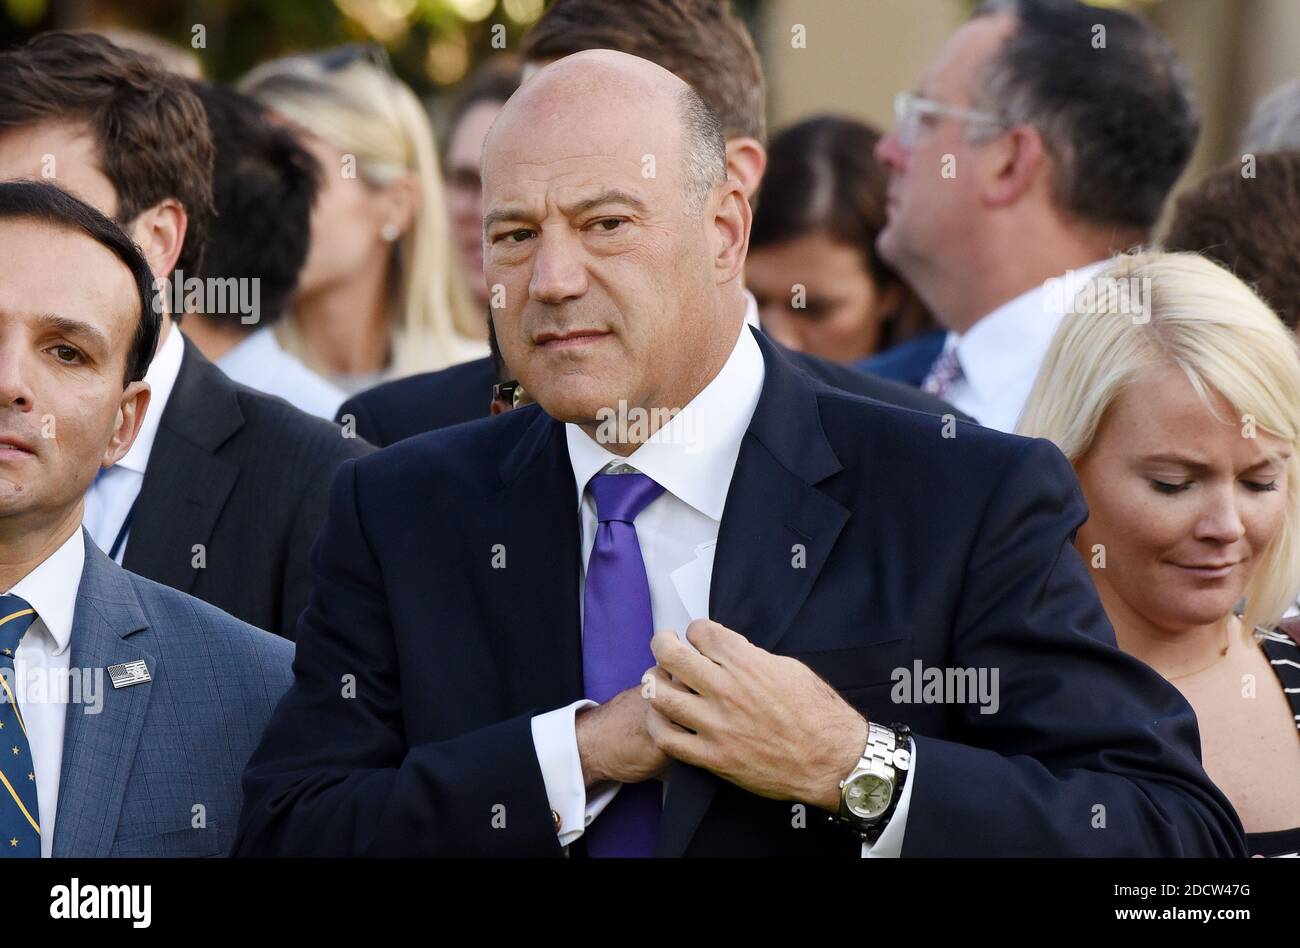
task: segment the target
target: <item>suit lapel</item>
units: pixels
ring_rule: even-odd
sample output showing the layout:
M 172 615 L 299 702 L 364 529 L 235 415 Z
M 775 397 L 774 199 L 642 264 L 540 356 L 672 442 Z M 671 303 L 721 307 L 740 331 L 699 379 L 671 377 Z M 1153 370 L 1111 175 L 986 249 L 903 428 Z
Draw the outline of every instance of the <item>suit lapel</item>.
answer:
M 233 383 L 185 340 L 185 352 L 178 377 L 165 407 L 135 509 L 123 564 L 130 571 L 189 593 L 200 575 L 193 565 L 196 544 L 207 548 L 217 521 L 238 477 L 238 466 L 214 453 L 244 424 Z
M 496 667 L 502 670 L 511 709 L 548 709 L 569 704 L 583 695 L 579 598 L 580 558 L 579 522 L 574 481 L 562 424 L 537 409 L 524 409 L 537 415 L 500 466 L 504 488 L 489 500 L 481 529 L 489 544 L 502 543 L 506 568 L 491 570 L 493 620 L 487 623 Z
M 100 705 L 94 714 L 90 705 L 68 703 L 52 854 L 56 857 L 106 857 L 111 850 L 154 682 L 113 689 L 106 670 L 110 665 L 143 660 L 155 681 L 160 673 L 157 658 L 128 640 L 128 635 L 149 627 L 127 576 L 82 533 L 87 551 L 72 625 L 70 668 L 86 669 L 99 678 Z
M 720 526 L 710 592 L 710 617 L 770 652 L 777 647 L 809 595 L 849 515 L 849 511 L 815 486 L 842 469 L 823 432 L 814 385 L 796 372 L 757 332 L 766 370 L 762 394 L 741 447 Z M 673 857 L 683 855 L 722 779 L 706 771 L 676 763 L 672 768 L 656 854 Z

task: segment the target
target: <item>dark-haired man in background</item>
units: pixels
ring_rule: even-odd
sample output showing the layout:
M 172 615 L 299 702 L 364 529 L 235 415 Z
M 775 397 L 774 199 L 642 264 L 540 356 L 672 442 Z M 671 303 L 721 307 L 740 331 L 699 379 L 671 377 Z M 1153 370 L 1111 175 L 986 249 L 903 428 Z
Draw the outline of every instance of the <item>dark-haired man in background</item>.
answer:
M 316 160 L 283 125 L 269 121 L 261 104 L 233 89 L 192 80 L 190 86 L 204 105 L 215 151 L 213 190 L 215 207 L 202 269 L 207 280 L 255 282 L 258 291 L 255 317 L 239 312 L 203 312 L 203 304 L 186 314 L 185 335 L 233 381 L 282 398 L 309 414 L 332 420 L 344 398 L 343 393 L 280 347 L 271 328 L 285 313 L 296 288 L 310 242 L 310 220 L 320 169 Z
M 526 36 L 523 51 L 527 72 L 565 56 L 590 49 L 610 49 L 655 62 L 691 85 L 721 119 L 727 140 L 728 172 L 738 179 L 747 198 L 752 200 L 760 186 L 766 163 L 765 85 L 761 65 L 748 30 L 726 0 L 628 0 L 615 4 L 597 0 L 555 0 Z M 339 420 L 354 419 L 359 435 L 383 445 L 466 417 L 447 418 L 445 405 L 479 405 L 473 418 L 488 414 L 491 364 L 487 359 L 390 383 L 349 399 L 340 411 Z M 845 391 L 914 409 L 965 419 L 965 415 L 941 400 L 894 381 L 867 375 L 824 359 L 777 346 L 803 373 Z M 758 326 L 758 309 L 753 297 L 746 293 L 748 324 Z M 471 383 L 476 389 L 472 398 L 460 393 Z
M 96 544 L 131 571 L 195 595 L 256 626 L 290 637 L 309 595 L 308 551 L 325 516 L 329 478 L 342 460 L 365 453 L 369 446 L 281 401 L 233 383 L 177 331 L 175 306 L 168 306 L 173 317 L 163 321 L 157 353 L 146 377 L 154 395 L 133 448 L 95 480 L 86 499 L 86 526 Z M 144 253 L 155 277 L 180 284 L 198 276 L 211 207 L 212 145 L 203 106 L 181 77 L 168 73 L 153 59 L 121 48 L 92 33 L 51 32 L 0 55 L 0 180 L 23 178 L 54 181 L 122 224 Z
M 1167 196 L 1192 154 L 1199 128 L 1188 78 L 1172 47 L 1149 22 L 1131 13 L 1064 0 L 989 0 L 950 39 L 912 93 L 898 96 L 896 128 L 877 145 L 877 157 L 891 172 L 887 203 L 888 223 L 876 242 L 881 255 L 909 282 L 948 333 L 941 343 L 918 339 L 865 361 L 862 367 L 918 384 L 990 427 L 1012 432 L 1050 341 L 1075 292 L 1112 254 L 1147 241 Z
M 289 685 L 292 646 L 195 599 L 121 569 L 95 546 L 81 525 L 84 494 L 95 475 L 128 454 L 151 401 L 146 375 L 163 317 L 153 306 L 153 274 L 137 248 L 115 223 L 50 183 L 4 181 L 0 186 L 0 530 L 0 784 L 0 856 L 204 856 L 228 851 L 240 805 L 240 773 L 278 698 Z

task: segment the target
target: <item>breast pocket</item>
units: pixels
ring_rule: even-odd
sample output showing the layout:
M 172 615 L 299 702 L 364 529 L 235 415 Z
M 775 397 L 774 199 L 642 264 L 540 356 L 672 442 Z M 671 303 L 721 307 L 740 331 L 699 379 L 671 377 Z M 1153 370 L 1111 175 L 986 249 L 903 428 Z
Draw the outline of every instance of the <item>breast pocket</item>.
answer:
M 109 857 L 145 857 L 194 858 L 224 855 L 223 835 L 217 823 L 211 821 L 203 828 L 195 828 L 187 821 L 183 826 L 115 839 Z

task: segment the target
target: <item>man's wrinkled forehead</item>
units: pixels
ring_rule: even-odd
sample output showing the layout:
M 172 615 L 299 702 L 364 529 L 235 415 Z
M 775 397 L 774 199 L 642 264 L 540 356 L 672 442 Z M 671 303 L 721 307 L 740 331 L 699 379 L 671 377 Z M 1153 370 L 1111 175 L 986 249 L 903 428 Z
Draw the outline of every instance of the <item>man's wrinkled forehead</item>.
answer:
M 583 199 L 584 193 L 613 188 L 628 191 L 643 199 L 651 197 L 657 176 L 647 177 L 642 170 L 647 166 L 637 156 L 583 151 L 542 160 L 530 154 L 503 154 L 485 164 L 483 182 L 486 213 L 499 203 L 556 202 L 563 206 Z
M 509 201 L 564 201 L 577 199 L 576 191 L 616 188 L 632 192 L 647 202 L 678 181 L 678 131 L 671 127 L 658 135 L 620 134 L 617 128 L 604 135 L 598 122 L 585 123 L 576 115 L 572 121 L 573 131 L 554 127 L 531 134 L 514 123 L 495 129 L 485 144 L 482 174 L 485 212 L 490 212 L 494 204 Z

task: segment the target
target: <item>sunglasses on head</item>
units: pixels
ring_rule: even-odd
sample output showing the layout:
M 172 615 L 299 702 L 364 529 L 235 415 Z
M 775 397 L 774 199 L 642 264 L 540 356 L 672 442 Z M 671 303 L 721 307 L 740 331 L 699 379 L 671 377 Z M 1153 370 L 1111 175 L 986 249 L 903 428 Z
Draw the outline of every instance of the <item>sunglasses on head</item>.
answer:
M 366 61 L 393 76 L 391 61 L 385 48 L 375 43 L 349 43 L 315 54 L 314 58 L 326 71 L 335 72 L 361 61 Z

